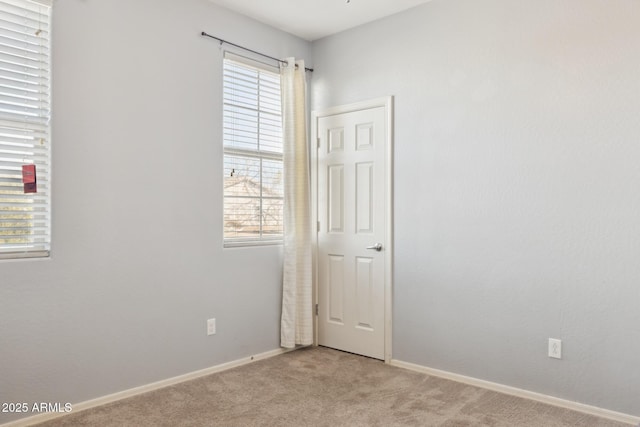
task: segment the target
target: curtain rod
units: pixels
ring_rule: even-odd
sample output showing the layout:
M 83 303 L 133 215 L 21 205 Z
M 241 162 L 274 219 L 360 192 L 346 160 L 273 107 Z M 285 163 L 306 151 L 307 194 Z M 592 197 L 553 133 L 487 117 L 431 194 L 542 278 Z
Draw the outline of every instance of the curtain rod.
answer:
M 222 44 L 227 44 L 244 50 L 253 53 L 281 63 L 286 64 L 287 61 L 267 55 L 245 47 L 211 35 L 203 31 L 202 30 L 201 35 L 207 37 L 217 40 Z M 311 68 L 304 67 L 306 71 L 312 72 L 315 71 Z

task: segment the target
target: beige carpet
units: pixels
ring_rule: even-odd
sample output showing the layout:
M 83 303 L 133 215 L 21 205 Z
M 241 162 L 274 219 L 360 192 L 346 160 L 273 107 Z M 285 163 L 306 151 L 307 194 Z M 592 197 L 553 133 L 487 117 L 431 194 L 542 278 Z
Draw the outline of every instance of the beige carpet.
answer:
M 70 426 L 338 426 L 501 426 L 507 427 L 532 426 L 581 426 L 618 427 L 627 425 L 598 418 L 386 365 L 382 362 L 324 348 L 310 348 L 293 352 L 100 407 L 69 415 L 40 425 L 49 427 Z

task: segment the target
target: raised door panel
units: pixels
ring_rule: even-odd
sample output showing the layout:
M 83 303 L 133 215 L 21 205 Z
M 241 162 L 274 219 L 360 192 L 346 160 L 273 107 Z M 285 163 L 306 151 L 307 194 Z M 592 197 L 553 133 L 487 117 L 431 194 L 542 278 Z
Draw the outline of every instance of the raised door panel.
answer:
M 327 191 L 328 197 L 328 228 L 330 233 L 340 233 L 344 232 L 344 165 L 332 165 L 328 167 L 328 187 Z
M 356 216 L 356 233 L 372 233 L 373 231 L 373 182 L 373 163 L 369 162 L 365 163 L 356 163 L 356 202 L 355 206 Z
M 357 308 L 357 316 L 356 327 L 370 331 L 373 331 L 373 320 L 375 317 L 373 311 L 374 288 L 373 287 L 373 259 L 369 257 L 356 257 L 356 290 L 355 301 Z
M 344 306 L 345 288 L 344 275 L 345 271 L 344 264 L 344 256 L 338 255 L 329 255 L 327 265 L 328 270 L 327 274 L 329 295 L 328 302 L 329 305 L 328 310 L 329 317 L 328 321 L 336 324 L 343 325 L 344 323 Z

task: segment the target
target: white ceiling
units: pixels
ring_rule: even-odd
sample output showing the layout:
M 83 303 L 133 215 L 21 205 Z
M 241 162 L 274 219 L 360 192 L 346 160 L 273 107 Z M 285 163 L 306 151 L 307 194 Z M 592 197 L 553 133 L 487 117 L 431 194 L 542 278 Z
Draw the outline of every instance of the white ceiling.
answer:
M 210 0 L 212 2 L 307 40 L 311 41 L 391 15 L 431 0 L 350 0 L 348 4 L 346 0 Z

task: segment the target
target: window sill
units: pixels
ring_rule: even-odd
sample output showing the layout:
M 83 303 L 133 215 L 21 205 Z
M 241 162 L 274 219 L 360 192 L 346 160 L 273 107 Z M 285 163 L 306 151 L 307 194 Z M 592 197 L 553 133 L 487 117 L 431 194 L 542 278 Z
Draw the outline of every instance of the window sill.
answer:
M 34 259 L 43 258 L 47 259 L 51 256 L 49 251 L 32 251 L 30 252 L 12 252 L 0 253 L 0 260 L 11 260 L 30 259 Z
M 275 239 L 271 240 L 224 240 L 224 248 L 254 247 L 267 246 L 274 246 L 283 244 L 283 239 Z

